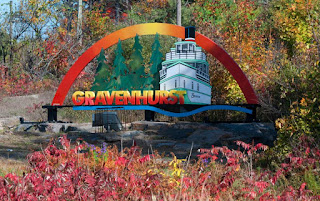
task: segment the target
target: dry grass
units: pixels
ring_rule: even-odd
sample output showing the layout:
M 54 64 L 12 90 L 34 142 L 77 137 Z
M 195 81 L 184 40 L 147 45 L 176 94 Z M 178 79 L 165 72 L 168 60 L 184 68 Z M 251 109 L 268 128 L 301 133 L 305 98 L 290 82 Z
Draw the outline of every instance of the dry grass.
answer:
M 33 113 L 28 112 L 28 107 L 32 107 L 34 103 L 35 104 L 43 103 L 43 105 L 46 104 L 50 104 L 54 95 L 53 91 L 50 91 L 42 93 L 33 95 L 17 96 L 10 97 L 6 97 L 1 100 L 0 101 L 0 118 L 16 116 L 20 116 L 25 118 L 28 121 L 37 121 L 42 116 L 38 113 L 32 112 Z
M 9 159 L 1 157 L 0 158 L 0 165 L 1 163 L 0 170 L 0 177 L 2 177 L 10 173 L 13 173 L 17 175 L 22 176 L 24 171 L 25 173 L 27 169 L 27 163 L 24 161 Z

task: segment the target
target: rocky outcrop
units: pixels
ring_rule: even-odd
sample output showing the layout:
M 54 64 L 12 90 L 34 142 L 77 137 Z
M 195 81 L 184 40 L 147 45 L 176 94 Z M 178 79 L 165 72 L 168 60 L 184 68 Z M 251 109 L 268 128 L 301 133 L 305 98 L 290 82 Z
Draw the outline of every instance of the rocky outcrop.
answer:
M 212 145 L 217 146 L 227 146 L 230 148 L 237 149 L 235 141 L 239 140 L 249 143 L 253 141 L 256 143 L 262 143 L 271 146 L 276 138 L 276 132 L 272 123 L 220 123 L 212 124 L 206 123 L 184 122 L 171 123 L 163 122 L 155 122 L 137 121 L 132 123 L 129 130 L 125 130 L 118 132 L 113 131 L 101 133 L 98 129 L 93 128 L 90 123 L 85 124 L 67 123 L 24 123 L 19 125 L 15 131 L 32 132 L 61 133 L 68 133 L 68 137 L 73 140 L 80 138 L 92 144 L 101 144 L 105 142 L 109 144 L 115 144 L 119 147 L 123 147 L 135 145 L 142 147 L 146 154 L 157 149 L 160 153 L 164 152 L 168 155 L 171 151 L 181 158 L 189 155 L 191 150 L 193 158 L 197 155 L 196 150 L 200 148 L 210 148 Z
M 3 130 L 11 129 L 15 127 L 15 126 L 19 124 L 20 121 L 19 120 L 20 117 L 18 116 L 12 116 L 14 117 L 0 118 L 0 131 Z

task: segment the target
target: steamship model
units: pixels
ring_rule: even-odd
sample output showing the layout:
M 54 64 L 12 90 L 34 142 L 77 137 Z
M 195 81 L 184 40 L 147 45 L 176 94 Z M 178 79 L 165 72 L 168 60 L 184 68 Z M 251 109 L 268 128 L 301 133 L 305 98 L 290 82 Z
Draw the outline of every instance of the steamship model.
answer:
M 185 104 L 211 104 L 211 92 L 212 86 L 210 85 L 210 81 L 208 63 L 206 60 L 206 55 L 202 52 L 202 48 L 196 46 L 195 39 L 195 27 L 185 27 L 185 41 L 177 42 L 175 44 L 175 48 L 171 48 L 170 52 L 166 53 L 166 60 L 162 62 L 162 69 L 159 71 L 160 75 L 160 90 L 183 90 L 187 92 L 185 96 Z

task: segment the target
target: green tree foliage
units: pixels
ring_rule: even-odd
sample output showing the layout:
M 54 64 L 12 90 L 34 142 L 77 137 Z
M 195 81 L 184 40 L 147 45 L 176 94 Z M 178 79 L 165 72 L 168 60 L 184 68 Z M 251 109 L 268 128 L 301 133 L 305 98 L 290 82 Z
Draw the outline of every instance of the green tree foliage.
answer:
M 135 41 L 132 49 L 132 53 L 130 57 L 129 67 L 130 67 L 131 72 L 130 79 L 131 77 L 132 87 L 135 89 L 143 89 L 146 81 L 145 75 L 145 69 L 143 61 L 142 51 L 142 47 L 139 40 L 139 36 L 137 34 L 135 37 Z
M 109 84 L 108 90 L 114 90 L 112 89 L 122 90 L 126 90 L 130 89 L 130 84 L 129 71 L 125 63 L 125 59 L 123 55 L 123 52 L 121 40 L 119 39 L 115 53 L 115 58 L 113 64 L 112 79 Z
M 9 35 L 5 32 L 1 30 L 0 31 L 0 61 L 2 60 L 3 63 L 6 63 L 6 58 L 9 53 L 10 43 L 10 39 Z
M 319 24 L 320 12 L 320 0 L 290 0 L 292 1 L 284 0 L 276 0 L 271 2 L 272 9 L 270 9 L 271 14 L 274 24 L 274 29 L 276 34 L 278 34 L 281 40 L 285 41 L 291 57 L 293 56 L 293 52 L 297 50 L 301 51 L 306 51 L 310 49 L 310 45 L 316 45 L 320 48 L 320 22 Z M 320 49 L 317 50 L 320 54 Z
M 121 40 L 119 39 L 117 46 L 117 48 L 115 52 L 115 58 L 113 63 L 115 75 L 115 77 L 122 76 L 126 75 L 129 71 L 127 67 L 124 62 L 125 62 L 125 58 L 123 56 L 123 52 Z
M 212 39 L 219 42 L 235 60 L 250 79 L 253 84 L 259 85 L 263 85 L 262 73 L 261 72 L 269 55 L 267 49 L 268 45 L 267 40 L 269 40 L 267 33 L 268 27 L 267 25 L 268 19 L 264 19 L 264 13 L 263 4 L 261 5 L 259 1 L 247 0 L 233 1 L 229 0 L 213 1 L 198 0 L 195 5 L 197 17 L 197 30 Z M 214 87 L 219 87 L 219 90 L 214 89 L 212 93 L 220 93 L 217 91 L 222 91 L 222 94 L 217 94 L 215 102 L 241 103 L 245 100 L 242 93 L 237 84 L 227 71 L 220 68 L 219 64 L 216 61 L 209 58 L 210 70 L 216 72 L 211 75 L 211 82 Z M 225 100 L 219 100 L 221 96 Z
M 148 79 L 151 80 L 150 84 L 152 84 L 154 90 L 156 90 L 160 89 L 159 85 L 160 79 L 159 71 L 160 71 L 162 67 L 161 62 L 162 64 L 162 59 L 163 55 L 160 51 L 161 47 L 159 39 L 159 34 L 157 33 L 155 37 L 154 42 L 152 46 L 152 53 L 149 64 L 152 64 L 150 68 L 150 77 L 154 78 L 152 79 Z
M 110 77 L 110 71 L 109 67 L 106 63 L 106 59 L 104 54 L 104 50 L 102 47 L 99 57 L 97 58 L 98 62 L 98 66 L 96 70 L 96 74 L 95 77 L 91 90 L 96 91 L 102 91 L 108 89 Z
M 294 144 L 298 144 L 301 136 L 306 135 L 315 138 L 317 142 L 320 142 L 320 89 L 320 71 L 317 66 L 314 66 L 311 71 L 305 72 L 301 72 L 301 74 L 305 74 L 297 81 L 301 82 L 299 90 L 301 90 L 300 94 L 304 94 L 302 99 L 300 96 L 298 100 L 293 102 L 290 106 L 290 114 L 276 120 L 276 125 L 279 130 L 278 134 L 279 133 L 276 149 L 286 150 L 285 154 L 292 150 Z
M 132 72 L 135 72 L 143 66 L 143 62 L 142 49 L 143 48 L 141 44 L 140 43 L 139 37 L 137 34 L 134 39 L 135 41 L 133 46 L 132 49 L 133 50 L 131 56 L 130 55 L 131 62 L 130 60 L 129 66 Z
M 155 0 L 151 1 L 139 1 L 132 5 L 132 9 L 128 12 L 129 14 L 129 18 L 135 23 L 140 24 L 138 23 L 152 22 L 167 23 L 176 24 L 176 0 Z M 192 1 L 188 1 L 182 0 L 182 26 L 188 26 L 195 25 L 194 14 L 193 16 L 194 9 L 194 5 L 193 7 Z

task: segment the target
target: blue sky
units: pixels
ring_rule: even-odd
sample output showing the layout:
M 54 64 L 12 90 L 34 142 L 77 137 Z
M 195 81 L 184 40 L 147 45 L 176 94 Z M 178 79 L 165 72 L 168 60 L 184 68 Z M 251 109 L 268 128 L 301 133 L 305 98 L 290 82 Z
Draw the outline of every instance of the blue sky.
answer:
M 11 1 L 9 0 L 0 0 L 0 17 L 2 13 L 5 12 L 9 12 L 9 2 Z M 13 6 L 19 2 L 19 0 L 12 0 L 13 4 Z M 4 4 L 8 4 L 8 5 L 2 5 Z

